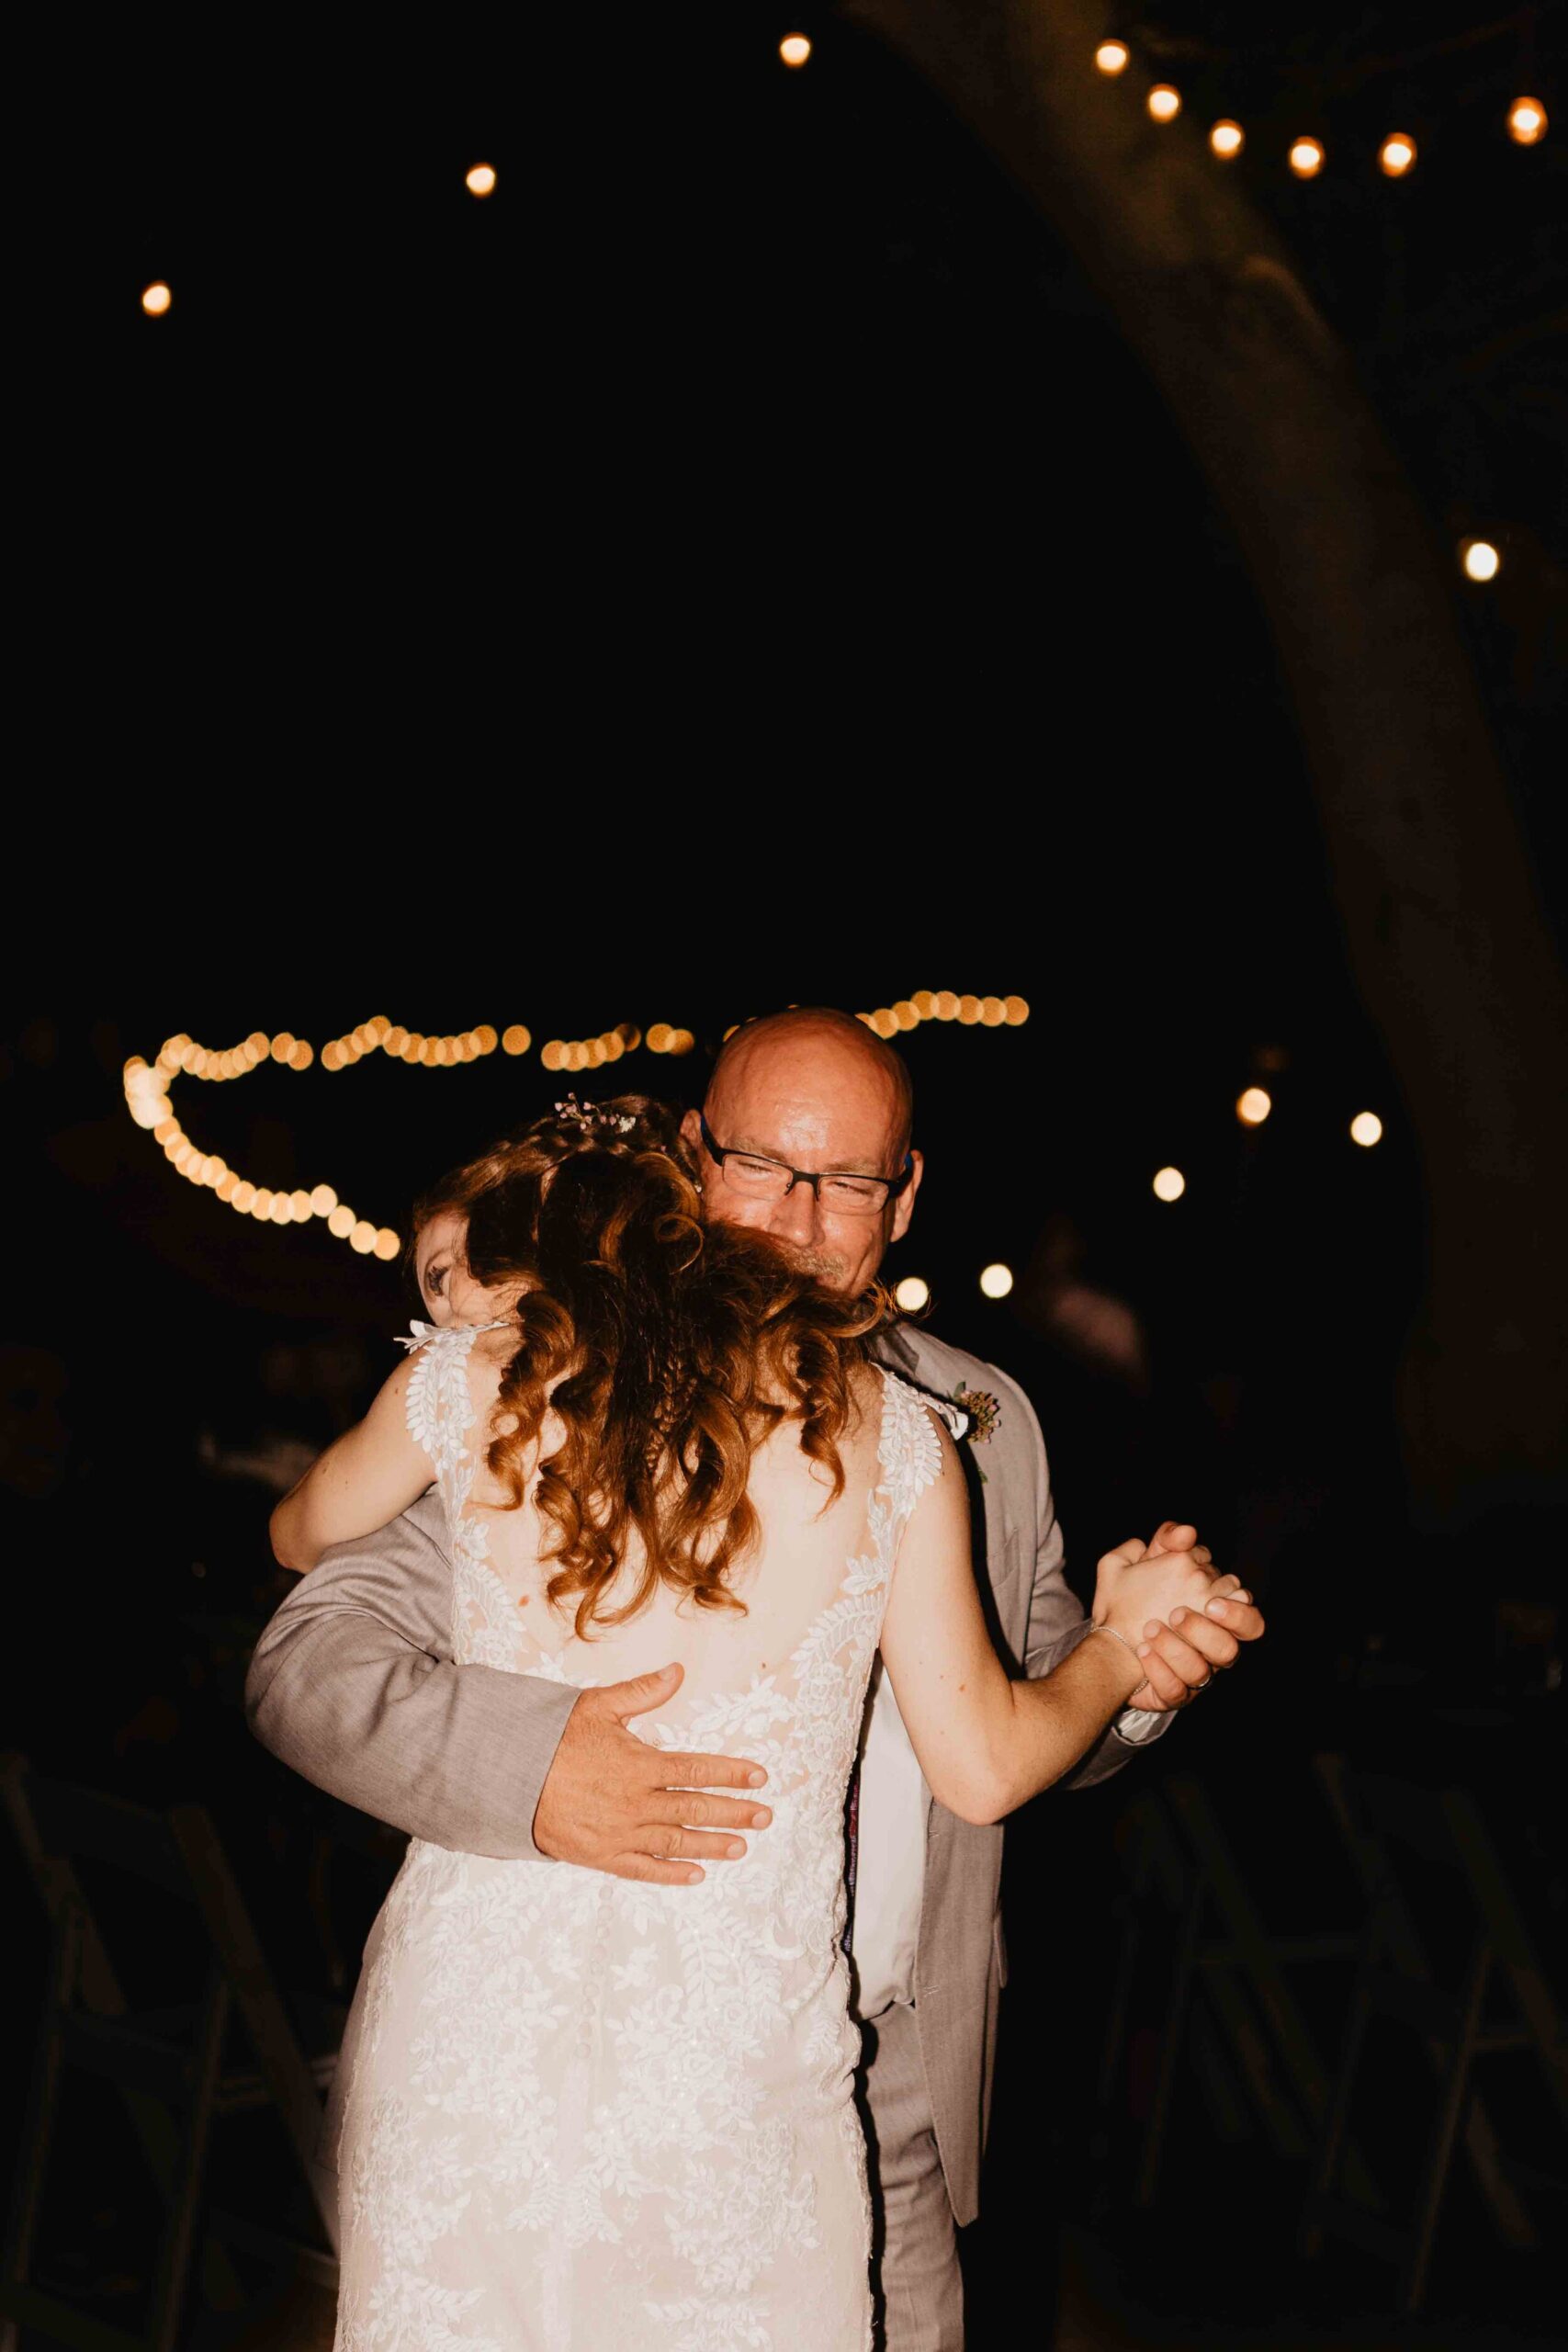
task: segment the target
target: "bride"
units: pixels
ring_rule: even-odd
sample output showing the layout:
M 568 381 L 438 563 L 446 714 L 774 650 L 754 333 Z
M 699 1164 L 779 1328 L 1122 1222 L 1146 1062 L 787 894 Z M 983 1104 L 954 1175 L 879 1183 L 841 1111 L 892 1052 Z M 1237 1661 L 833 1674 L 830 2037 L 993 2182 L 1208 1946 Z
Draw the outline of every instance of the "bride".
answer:
M 941 1408 L 872 1362 L 871 1339 L 891 1311 L 880 1289 L 851 1301 L 822 1289 L 761 1233 L 704 1225 L 673 1114 L 632 1096 L 595 1108 L 568 1102 L 486 1164 L 469 1210 L 465 1268 L 485 1319 L 425 1329 L 371 1408 L 278 1509 L 294 1561 L 387 1521 L 435 1480 L 449 1518 L 456 1657 L 588 1688 L 679 1662 L 676 1696 L 639 1727 L 660 1748 L 723 1750 L 753 1758 L 773 1819 L 755 1848 L 711 1876 L 689 1863 L 683 1888 L 413 1844 L 370 1939 L 335 2092 L 344 2199 L 339 2352 L 852 2352 L 871 2343 L 865 2161 L 851 2086 L 858 2052 L 841 1951 L 844 1805 L 874 1653 L 879 1648 L 924 1774 L 940 1802 L 971 1821 L 994 1821 L 1068 1770 L 1145 1678 L 1136 1649 L 1145 1622 L 1228 1589 L 1184 1551 L 1148 1555 L 1134 1543 L 1101 1560 L 1093 1618 L 1103 1630 L 1043 1681 L 1010 1681 L 988 1642 L 970 1562 L 966 1497 Z

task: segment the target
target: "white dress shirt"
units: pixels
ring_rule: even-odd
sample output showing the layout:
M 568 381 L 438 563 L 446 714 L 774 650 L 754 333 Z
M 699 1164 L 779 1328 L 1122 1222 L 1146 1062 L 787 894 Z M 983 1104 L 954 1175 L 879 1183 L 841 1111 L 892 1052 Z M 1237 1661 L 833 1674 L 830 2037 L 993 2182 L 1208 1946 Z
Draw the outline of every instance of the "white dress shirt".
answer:
M 912 2004 L 921 1914 L 930 1793 L 879 1655 L 873 1666 L 870 1698 L 862 1733 L 852 1947 L 856 1994 L 852 2011 L 862 2022 L 874 2019 L 897 2003 Z M 1112 1722 L 1117 1736 L 1134 1746 L 1144 1744 L 1167 1719 L 1159 1713 L 1126 1708 Z

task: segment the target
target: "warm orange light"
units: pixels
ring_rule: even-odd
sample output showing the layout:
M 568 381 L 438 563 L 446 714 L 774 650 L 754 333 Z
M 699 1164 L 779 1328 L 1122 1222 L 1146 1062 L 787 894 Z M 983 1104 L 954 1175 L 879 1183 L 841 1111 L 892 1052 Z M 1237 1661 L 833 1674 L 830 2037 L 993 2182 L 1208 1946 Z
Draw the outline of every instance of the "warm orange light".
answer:
M 894 1295 L 897 1305 L 906 1313 L 919 1313 L 928 1305 L 930 1297 L 929 1284 L 918 1275 L 904 1276 L 895 1286 Z
M 1230 160 L 1241 152 L 1245 142 L 1245 134 L 1240 125 L 1230 119 L 1222 119 L 1214 123 L 1211 130 L 1209 142 L 1214 154 L 1222 159 Z
M 154 282 L 145 288 L 141 296 L 141 307 L 146 314 L 152 317 L 162 316 L 169 311 L 172 301 L 172 294 L 167 283 Z
M 1461 565 L 1468 578 L 1476 582 L 1486 582 L 1495 578 L 1500 568 L 1500 554 L 1495 545 L 1483 539 L 1469 538 L 1461 543 Z
M 984 1268 L 979 1277 L 979 1285 L 984 1295 L 992 1299 L 999 1299 L 1010 1294 L 1014 1285 L 1014 1279 L 1011 1270 L 1005 1262 L 996 1261 Z
M 373 1244 L 374 1253 L 378 1260 L 389 1262 L 399 1254 L 400 1240 L 396 1231 L 389 1227 L 377 1230 Z
M 374 1249 L 377 1237 L 377 1229 L 367 1221 L 361 1220 L 354 1224 L 348 1237 L 350 1246 L 357 1254 L 367 1254 Z
M 647 1043 L 649 1050 L 657 1054 L 661 1054 L 669 1050 L 671 1038 L 674 1033 L 670 1024 L 660 1022 L 653 1024 L 647 1033 Z
M 531 1044 L 531 1034 L 525 1025 L 511 1024 L 503 1032 L 501 1038 L 502 1050 L 509 1057 L 516 1057 L 527 1053 Z
M 779 46 L 779 55 L 787 67 L 795 68 L 803 67 L 811 55 L 812 44 L 807 37 L 793 33 L 782 40 Z
M 953 992 L 944 990 L 937 994 L 934 1007 L 935 1016 L 939 1021 L 949 1022 L 957 1017 L 959 1007 L 959 999 Z
M 1030 1009 L 1027 1001 L 1017 995 L 1010 995 L 1005 1002 L 1006 1019 L 1008 1025 L 1021 1025 L 1028 1020 Z
M 492 166 L 480 163 L 471 167 L 466 175 L 465 184 L 470 193 L 477 198 L 487 198 L 493 190 L 496 185 L 496 174 Z
M 356 1222 L 354 1211 L 345 1204 L 339 1203 L 330 1213 L 327 1219 L 329 1231 L 337 1238 L 347 1238 L 355 1229 Z
M 1186 1190 L 1186 1179 L 1177 1168 L 1168 1166 L 1157 1171 L 1153 1180 L 1153 1191 L 1159 1201 L 1171 1203 L 1180 1198 Z
M 994 996 L 988 995 L 982 1000 L 980 1018 L 983 1024 L 991 1027 L 1004 1024 L 1007 1017 L 1004 1001 Z
M 1095 63 L 1100 74 L 1109 76 L 1119 75 L 1125 68 L 1129 61 L 1129 51 L 1123 42 L 1112 40 L 1102 42 L 1095 51 Z
M 1548 116 L 1543 105 L 1538 98 L 1520 96 L 1510 107 L 1506 119 L 1509 135 L 1517 144 L 1528 145 L 1538 143 L 1545 135 L 1548 126 Z
M 1383 1131 L 1382 1123 L 1376 1114 L 1367 1111 L 1357 1114 L 1350 1123 L 1349 1133 L 1353 1141 L 1362 1148 L 1371 1148 L 1381 1140 Z
M 965 994 L 958 1000 L 957 1017 L 962 1025 L 973 1025 L 980 1021 L 981 1015 L 981 999 L 972 994 Z
M 1150 88 L 1146 102 L 1148 113 L 1156 121 L 1166 123 L 1174 120 L 1180 111 L 1181 102 L 1179 93 L 1171 85 L 1160 84 Z
M 311 1213 L 319 1216 L 328 1216 L 337 1205 L 337 1196 L 333 1188 L 325 1184 L 320 1184 L 310 1193 L 309 1204 Z
M 1315 138 L 1303 137 L 1293 142 L 1289 152 L 1290 168 L 1296 176 L 1305 179 L 1316 176 L 1322 169 L 1325 159 L 1325 149 Z
M 1398 177 L 1407 173 L 1416 159 L 1416 142 L 1406 134 L 1396 132 L 1385 140 L 1380 152 L 1380 164 L 1386 176 Z
M 1237 1118 L 1247 1126 L 1258 1126 L 1267 1120 L 1272 1109 L 1271 1098 L 1265 1089 L 1249 1086 L 1237 1100 L 1235 1107 Z

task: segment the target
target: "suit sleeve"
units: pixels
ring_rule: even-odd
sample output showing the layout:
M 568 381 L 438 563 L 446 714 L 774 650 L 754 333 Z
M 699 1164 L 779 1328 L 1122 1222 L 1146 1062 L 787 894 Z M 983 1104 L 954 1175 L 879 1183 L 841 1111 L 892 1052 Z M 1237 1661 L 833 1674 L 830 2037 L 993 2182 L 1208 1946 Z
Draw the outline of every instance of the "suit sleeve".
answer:
M 1037 1418 L 1022 1395 L 1016 1391 L 1018 1408 L 1028 1417 L 1034 1455 L 1036 1530 L 1036 1557 L 1025 1647 L 1024 1672 L 1029 1679 L 1042 1679 L 1088 1636 L 1089 1619 L 1064 1576 L 1065 1544 L 1054 1505 L 1047 1456 Z M 1163 1736 L 1174 1719 L 1171 1713 L 1124 1708 L 1072 1772 L 1058 1784 L 1066 1789 L 1091 1787 L 1120 1770 L 1136 1749 Z
M 254 1734 L 269 1750 L 311 1782 L 363 1812 L 442 1848 L 503 1859 L 546 1860 L 533 1841 L 533 1818 L 565 1724 L 580 1693 L 574 1687 L 453 1659 L 450 1630 L 452 1577 L 443 1508 L 434 1491 L 374 1536 L 330 1547 L 310 1575 L 300 1577 L 262 1634 L 246 1678 L 246 1712 Z

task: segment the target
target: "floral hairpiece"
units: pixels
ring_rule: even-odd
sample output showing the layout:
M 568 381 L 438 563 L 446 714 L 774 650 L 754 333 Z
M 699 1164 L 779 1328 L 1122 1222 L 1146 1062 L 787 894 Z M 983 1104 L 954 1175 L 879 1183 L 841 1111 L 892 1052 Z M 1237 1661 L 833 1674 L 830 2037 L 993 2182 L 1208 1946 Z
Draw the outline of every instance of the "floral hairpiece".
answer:
M 603 1132 L 626 1134 L 637 1125 L 635 1115 L 630 1114 L 618 1114 L 608 1112 L 591 1102 L 581 1102 L 573 1091 L 563 1101 L 558 1101 L 554 1106 L 557 1116 L 562 1123 L 577 1126 L 584 1136 Z

